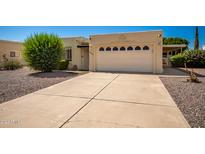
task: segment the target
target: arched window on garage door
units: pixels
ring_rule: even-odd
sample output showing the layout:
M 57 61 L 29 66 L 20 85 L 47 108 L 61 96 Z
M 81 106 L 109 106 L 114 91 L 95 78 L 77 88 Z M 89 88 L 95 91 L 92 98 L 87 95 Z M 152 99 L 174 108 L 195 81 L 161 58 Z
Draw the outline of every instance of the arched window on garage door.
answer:
M 143 49 L 144 50 L 149 50 L 149 47 L 148 46 L 144 46 Z
M 113 51 L 118 51 L 118 49 L 119 48 L 115 47 L 114 46 Z
M 129 51 L 132 51 L 133 49 L 134 48 L 130 46 L 126 49 Z
M 107 46 L 106 51 L 111 51 L 111 49 L 112 48 L 108 47 Z
M 98 50 L 100 51 L 104 51 L 104 48 L 102 47 Z
M 135 47 L 135 50 L 141 50 L 141 48 L 142 47 L 139 46 Z
M 124 47 L 120 47 L 120 51 L 125 51 L 127 49 Z

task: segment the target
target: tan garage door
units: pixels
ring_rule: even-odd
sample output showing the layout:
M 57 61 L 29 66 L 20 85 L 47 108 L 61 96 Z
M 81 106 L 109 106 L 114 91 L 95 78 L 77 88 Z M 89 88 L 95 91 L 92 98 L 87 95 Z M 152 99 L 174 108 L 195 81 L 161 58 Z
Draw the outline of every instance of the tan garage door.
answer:
M 118 51 L 106 51 L 102 52 L 98 52 L 97 55 L 97 63 L 96 67 L 97 71 L 107 71 L 126 72 L 153 72 L 153 68 L 152 51 L 131 51 L 133 52 L 125 51 L 122 52 Z

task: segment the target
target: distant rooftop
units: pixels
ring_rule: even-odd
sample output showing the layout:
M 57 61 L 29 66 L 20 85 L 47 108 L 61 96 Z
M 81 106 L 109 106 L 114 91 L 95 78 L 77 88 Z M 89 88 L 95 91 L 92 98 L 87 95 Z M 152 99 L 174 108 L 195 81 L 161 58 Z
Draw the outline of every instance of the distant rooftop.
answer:
M 20 41 L 7 40 L 0 40 L 0 42 L 4 42 L 13 43 L 24 43 Z

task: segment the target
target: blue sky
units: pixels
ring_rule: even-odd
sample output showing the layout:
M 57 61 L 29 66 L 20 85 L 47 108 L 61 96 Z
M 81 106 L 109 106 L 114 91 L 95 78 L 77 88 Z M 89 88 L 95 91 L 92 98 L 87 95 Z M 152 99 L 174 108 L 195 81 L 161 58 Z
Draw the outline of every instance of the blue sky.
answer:
M 36 33 L 42 32 L 53 33 L 58 35 L 61 37 L 67 37 L 80 36 L 89 37 L 89 35 L 98 34 L 103 34 L 121 32 L 133 32 L 151 30 L 163 30 L 164 34 L 164 37 L 181 37 L 186 39 L 190 41 L 190 47 L 193 48 L 194 38 L 194 33 L 195 27 L 193 26 L 0 26 L 0 39 L 3 40 L 7 40 L 22 41 L 28 36 L 31 34 Z M 205 26 L 201 27 L 199 27 L 199 34 L 200 48 L 204 43 L 205 45 Z

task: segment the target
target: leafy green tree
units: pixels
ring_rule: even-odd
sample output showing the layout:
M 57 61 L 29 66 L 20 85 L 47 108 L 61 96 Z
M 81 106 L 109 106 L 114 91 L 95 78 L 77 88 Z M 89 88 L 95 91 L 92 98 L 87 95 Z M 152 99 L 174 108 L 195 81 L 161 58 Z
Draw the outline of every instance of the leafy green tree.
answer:
M 163 38 L 163 44 L 167 45 L 174 44 L 184 44 L 188 46 L 189 45 L 189 41 L 185 39 L 176 37 L 174 38 L 172 37 L 168 38 L 164 37 L 166 38 Z
M 38 33 L 40 34 L 36 34 L 32 35 L 25 40 L 24 45 L 24 57 L 29 66 L 36 70 L 38 70 L 46 72 L 50 72 L 55 69 L 56 69 L 63 53 L 63 49 L 64 49 L 63 45 L 63 41 L 57 35 L 44 33 Z

